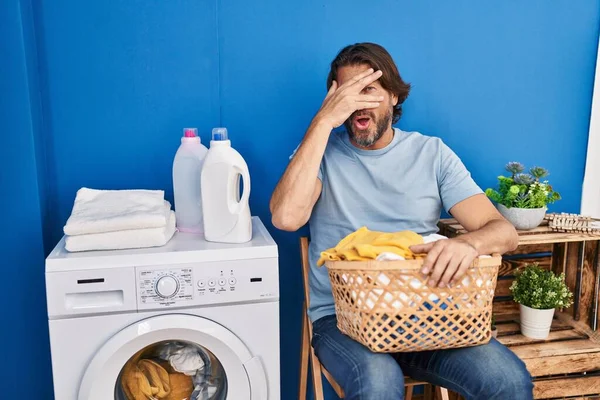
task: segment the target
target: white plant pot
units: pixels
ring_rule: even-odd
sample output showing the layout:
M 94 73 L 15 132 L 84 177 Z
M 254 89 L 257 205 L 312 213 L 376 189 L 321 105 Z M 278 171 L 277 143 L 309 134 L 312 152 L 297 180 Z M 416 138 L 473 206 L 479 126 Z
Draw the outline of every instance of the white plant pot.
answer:
M 500 213 L 519 230 L 530 230 L 535 228 L 540 225 L 544 218 L 547 210 L 547 207 L 533 209 L 519 208 L 508 208 L 501 204 L 497 204 L 497 207 Z
M 550 330 L 555 309 L 546 309 L 542 310 L 538 309 L 534 309 L 520 304 L 520 320 L 521 332 L 524 336 L 535 339 L 544 339 L 548 337 Z

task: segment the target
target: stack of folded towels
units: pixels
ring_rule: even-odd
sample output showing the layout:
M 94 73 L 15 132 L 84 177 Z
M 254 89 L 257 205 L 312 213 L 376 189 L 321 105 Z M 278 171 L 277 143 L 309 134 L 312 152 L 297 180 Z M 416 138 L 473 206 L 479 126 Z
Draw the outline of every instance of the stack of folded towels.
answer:
M 153 247 L 165 245 L 174 235 L 176 228 L 176 218 L 169 202 L 164 199 L 164 191 L 158 190 L 98 190 L 86 188 L 82 188 L 77 193 L 72 212 L 64 228 L 66 247 L 67 251 L 74 252 L 96 250 L 111 250 Z

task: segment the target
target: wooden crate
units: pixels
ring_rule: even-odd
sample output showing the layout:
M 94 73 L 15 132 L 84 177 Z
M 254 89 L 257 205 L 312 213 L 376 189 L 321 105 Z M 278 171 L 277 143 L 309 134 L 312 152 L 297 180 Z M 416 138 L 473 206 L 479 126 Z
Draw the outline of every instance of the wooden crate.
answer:
M 600 397 L 600 334 L 597 330 L 599 323 L 599 303 L 600 262 L 598 241 L 600 237 L 586 234 L 553 232 L 546 224 L 530 231 L 519 231 L 519 246 L 516 250 L 503 256 L 494 301 L 494 308 L 498 329 L 498 340 L 509 347 L 523 360 L 534 379 L 534 393 L 536 399 L 556 399 L 569 398 L 590 399 Z M 574 293 L 574 305 L 556 314 L 550 335 L 546 340 L 533 340 L 520 335 L 518 306 L 512 299 L 509 289 L 516 269 L 533 262 L 559 273 L 564 272 L 567 284 Z M 453 219 L 440 220 L 440 234 L 450 237 L 455 237 L 467 231 Z

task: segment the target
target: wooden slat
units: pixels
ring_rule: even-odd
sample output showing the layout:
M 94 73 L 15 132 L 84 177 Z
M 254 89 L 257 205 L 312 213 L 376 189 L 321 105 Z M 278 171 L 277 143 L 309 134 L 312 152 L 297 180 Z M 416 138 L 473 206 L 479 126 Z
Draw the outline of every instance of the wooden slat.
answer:
M 515 250 L 511 252 L 504 253 L 505 256 L 522 255 L 541 253 L 552 253 L 553 249 L 553 244 L 544 243 L 544 244 L 521 245 Z
M 593 240 L 597 241 L 600 240 L 600 236 L 594 236 L 586 234 L 564 233 L 541 233 L 537 234 L 527 235 L 520 236 L 519 244 L 527 245 L 528 244 L 556 243 L 561 242 L 579 242 L 589 240 L 589 241 Z
M 511 300 L 507 301 L 497 301 L 493 303 L 493 312 L 497 319 L 501 314 L 514 314 L 519 312 L 519 308 L 518 304 Z
M 518 315 L 515 315 L 513 319 L 508 322 L 497 322 L 496 324 L 498 332 L 498 336 L 505 336 L 513 334 L 520 334 L 520 326 L 519 322 Z M 553 319 L 551 327 L 551 332 L 566 330 L 572 330 L 573 328 L 569 325 L 563 322 L 558 319 Z
M 502 277 L 503 279 L 498 279 L 497 282 L 494 295 L 496 296 L 503 297 L 512 296 L 512 294 L 510 290 L 509 289 L 514 280 L 514 276 L 510 276 L 506 277 Z
M 566 283 L 570 290 L 574 292 L 574 298 L 576 295 L 577 283 L 578 275 L 577 271 L 578 267 L 578 258 L 580 243 L 567 243 L 567 258 L 565 279 Z M 572 316 L 574 316 L 574 304 L 572 306 L 564 310 Z
M 500 340 L 502 336 L 512 335 L 521 333 L 520 332 L 520 326 L 518 322 L 510 322 L 506 323 L 496 323 L 497 330 L 498 334 L 498 340 Z
M 534 339 L 517 334 L 502 336 L 499 335 L 498 339 L 501 343 L 514 349 L 515 348 L 511 346 L 517 346 L 536 343 L 543 343 L 561 340 L 583 339 L 587 339 L 586 335 L 575 330 L 559 330 L 555 331 L 551 331 L 549 335 L 546 339 Z
M 523 360 L 530 358 L 548 357 L 600 352 L 600 344 L 594 342 L 588 339 L 584 339 L 580 340 L 573 340 L 553 342 L 533 344 L 513 347 L 510 349 Z
M 542 225 L 534 229 L 527 231 L 518 231 L 519 235 L 519 245 L 548 244 L 566 242 L 595 241 L 600 240 L 600 235 L 595 235 L 575 233 L 554 232 L 548 227 L 546 221 Z M 440 230 L 446 232 L 446 236 L 452 237 L 467 232 L 455 219 L 442 219 L 438 225 L 441 227 Z
M 598 320 L 600 317 L 600 278 L 600 241 L 596 245 L 596 251 L 594 269 L 595 277 L 595 281 L 594 294 L 592 300 L 592 309 L 590 317 L 590 326 L 592 330 L 596 331 L 599 325 Z
M 550 357 L 534 358 L 524 360 L 528 370 L 533 377 L 553 375 L 578 373 L 591 371 L 600 370 L 600 352 L 598 353 L 591 353 Z
M 517 322 L 518 324 L 519 318 L 518 309 L 516 313 L 506 313 L 499 315 L 495 315 L 495 317 L 496 323 L 507 322 Z
M 502 263 L 499 269 L 499 276 L 509 276 L 514 275 L 516 269 L 523 267 L 529 264 L 538 263 L 541 268 L 550 269 L 552 260 L 551 256 L 542 256 L 544 257 L 525 258 L 513 259 L 509 259 L 503 258 Z
M 573 320 L 573 317 L 566 312 L 560 312 L 556 311 L 554 318 L 570 326 L 586 334 L 593 341 L 600 344 L 600 331 L 593 331 L 586 322 Z
M 567 260 L 567 243 L 556 243 L 551 246 L 553 247 L 552 252 L 552 271 L 557 274 L 561 274 L 561 273 L 565 272 Z
M 593 311 L 595 286 L 596 286 L 595 266 L 596 250 L 598 242 L 585 242 L 585 251 L 583 259 L 583 270 L 581 276 L 581 294 L 579 306 L 579 315 L 575 317 L 578 320 L 588 322 Z
M 557 379 L 534 381 L 534 398 L 539 399 L 576 396 L 579 395 L 596 394 L 600 393 L 600 376 L 589 376 L 587 377 L 569 378 Z
M 577 262 L 576 281 L 574 294 L 573 315 L 574 319 L 578 321 L 580 318 L 580 305 L 582 294 L 583 270 L 584 259 L 584 255 L 586 247 L 586 242 L 584 241 L 579 244 L 577 256 Z

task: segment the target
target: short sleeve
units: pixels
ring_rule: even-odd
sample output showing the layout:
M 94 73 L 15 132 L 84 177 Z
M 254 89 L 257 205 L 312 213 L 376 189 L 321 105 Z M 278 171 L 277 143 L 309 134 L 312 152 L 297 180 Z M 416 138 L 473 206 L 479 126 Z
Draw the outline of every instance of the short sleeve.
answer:
M 319 168 L 318 174 L 318 178 L 322 183 L 323 179 L 323 161 L 321 161 Z M 289 160 L 292 160 L 300 146 L 300 143 L 294 150 L 290 156 L 289 155 Z
M 440 195 L 444 209 L 449 213 L 451 208 L 458 203 L 474 195 L 484 193 L 472 178 L 470 173 L 466 168 L 461 160 L 447 145 L 441 142 L 440 153 L 440 166 L 438 178 L 438 184 Z

